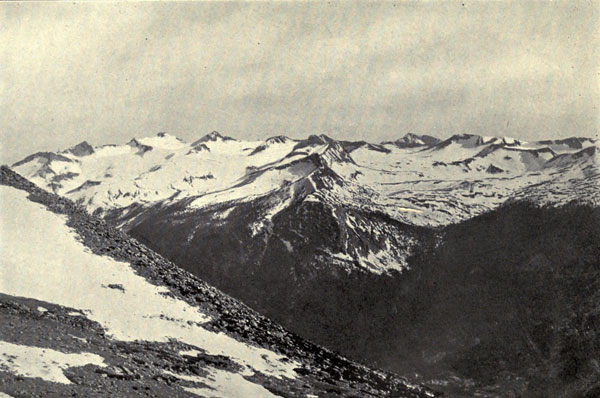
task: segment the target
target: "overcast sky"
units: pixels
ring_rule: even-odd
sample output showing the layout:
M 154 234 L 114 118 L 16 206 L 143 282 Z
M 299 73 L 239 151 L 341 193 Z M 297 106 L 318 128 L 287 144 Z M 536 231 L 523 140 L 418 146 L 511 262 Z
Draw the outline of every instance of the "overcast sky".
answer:
M 122 3 L 0 3 L 0 99 L 1 163 L 11 163 L 35 151 L 64 149 L 85 139 L 92 144 L 119 143 L 165 131 L 190 141 L 213 130 L 238 138 L 262 138 L 282 134 L 294 137 L 325 133 L 336 138 L 361 139 L 376 142 L 398 138 L 408 132 L 444 137 L 457 133 L 505 135 L 528 139 L 580 136 L 597 137 L 599 124 L 599 2 L 457 2 L 409 3 L 170 3 L 148 2 Z

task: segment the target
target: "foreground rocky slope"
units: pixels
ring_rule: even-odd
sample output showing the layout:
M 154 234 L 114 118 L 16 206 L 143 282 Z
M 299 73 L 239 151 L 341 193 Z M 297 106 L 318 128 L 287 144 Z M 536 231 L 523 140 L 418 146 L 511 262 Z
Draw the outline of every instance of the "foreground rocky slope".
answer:
M 218 396 L 297 397 L 326 396 L 421 397 L 436 396 L 431 391 L 408 384 L 392 374 L 371 370 L 303 340 L 177 267 L 141 244 L 66 199 L 47 193 L 3 166 L 0 172 L 2 215 L 2 277 L 0 281 L 0 390 L 10 396 Z

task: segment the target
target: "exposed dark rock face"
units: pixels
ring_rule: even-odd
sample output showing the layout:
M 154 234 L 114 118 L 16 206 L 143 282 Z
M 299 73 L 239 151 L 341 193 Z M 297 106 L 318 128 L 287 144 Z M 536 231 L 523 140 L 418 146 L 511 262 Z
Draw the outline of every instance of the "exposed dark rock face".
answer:
M 194 147 L 199 146 L 200 144 L 212 141 L 234 141 L 235 139 L 231 137 L 221 135 L 220 133 L 216 131 L 212 131 L 212 132 L 193 142 L 192 145 Z
M 104 221 L 88 214 L 83 208 L 66 199 L 44 191 L 3 166 L 0 170 L 0 183 L 29 192 L 29 200 L 43 204 L 48 210 L 68 217 L 67 225 L 74 229 L 83 243 L 94 253 L 108 256 L 129 263 L 133 269 L 151 283 L 168 288 L 169 294 L 213 316 L 213 321 L 202 327 L 224 333 L 240 341 L 280 353 L 302 364 L 296 371 L 299 375 L 298 379 L 285 382 L 262 374 L 253 375 L 254 382 L 258 382 L 274 394 L 284 397 L 305 396 L 309 393 L 324 396 L 423 397 L 436 395 L 426 389 L 407 386 L 403 380 L 389 373 L 371 370 L 311 343 L 290 332 L 180 268 Z M 177 354 L 181 350 L 189 348 L 176 341 L 167 343 L 145 342 L 121 342 L 107 338 L 101 326 L 85 317 L 74 317 L 69 315 L 74 309 L 29 299 L 0 295 L 0 333 L 3 341 L 73 352 L 84 351 L 99 354 L 106 359 L 109 367 L 99 368 L 92 365 L 69 369 L 65 374 L 73 383 L 65 385 L 44 382 L 39 379 L 17 377 L 0 369 L 0 385 L 3 391 L 18 396 L 190 396 L 177 386 L 178 380 L 164 374 L 164 370 L 187 374 L 202 374 L 206 366 L 234 369 L 235 365 L 225 357 L 204 355 L 192 358 Z M 125 290 L 121 284 L 109 284 L 107 289 Z M 34 310 L 39 304 L 45 308 L 44 312 Z
M 566 145 L 571 148 L 578 149 L 583 148 L 583 143 L 590 142 L 591 139 L 583 137 L 571 137 L 564 139 L 552 140 L 548 140 L 538 141 L 541 143 L 547 145 L 555 144 L 560 145 Z
M 20 165 L 27 163 L 32 160 L 37 158 L 42 160 L 43 164 L 46 165 L 50 163 L 55 160 L 67 162 L 72 162 L 72 160 L 62 155 L 56 153 L 50 152 L 38 152 L 28 156 L 22 160 L 13 164 L 13 167 L 17 167 Z
M 87 156 L 94 153 L 94 149 L 88 142 L 84 141 L 68 149 L 68 151 L 76 156 Z
M 409 133 L 403 137 L 395 141 L 384 142 L 384 144 L 393 144 L 400 148 L 414 148 L 422 146 L 432 146 L 439 143 L 441 140 L 435 137 L 427 135 L 420 135 Z
M 498 174 L 504 172 L 504 170 L 498 167 L 493 165 L 494 164 L 490 164 L 490 165 L 486 170 L 487 173 L 494 174 Z
M 137 139 L 133 138 L 128 143 L 128 145 L 134 148 L 138 149 L 137 155 L 143 156 L 145 153 L 151 151 L 153 148 L 151 146 L 145 145 L 140 143 Z

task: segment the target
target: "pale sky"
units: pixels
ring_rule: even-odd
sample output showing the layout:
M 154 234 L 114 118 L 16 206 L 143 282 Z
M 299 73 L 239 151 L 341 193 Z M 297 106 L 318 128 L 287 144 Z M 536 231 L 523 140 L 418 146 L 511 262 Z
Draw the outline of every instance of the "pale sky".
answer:
M 575 136 L 597 137 L 600 123 L 599 1 L 515 2 L 428 2 L 258 3 L 138 2 L 120 3 L 26 2 L 0 3 L 0 163 L 12 163 L 35 151 L 64 149 L 85 139 L 93 145 L 127 142 L 130 138 L 154 135 L 161 130 L 190 141 L 213 130 L 241 139 L 257 139 L 282 134 L 297 138 L 324 133 L 336 138 L 376 142 L 395 139 L 409 132 L 445 137 L 460 133 L 507 136 L 531 140 Z

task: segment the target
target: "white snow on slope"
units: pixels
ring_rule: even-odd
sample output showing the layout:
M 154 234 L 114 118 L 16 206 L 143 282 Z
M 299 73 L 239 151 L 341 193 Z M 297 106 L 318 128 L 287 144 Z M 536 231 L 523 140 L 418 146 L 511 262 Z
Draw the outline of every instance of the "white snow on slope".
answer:
M 42 156 L 14 168 L 17 172 L 40 186 L 76 201 L 81 200 L 91 212 L 99 208 L 104 210 L 129 206 L 134 203 L 148 204 L 167 199 L 177 194 L 178 198 L 201 195 L 209 195 L 208 200 L 219 201 L 224 197 L 220 192 L 226 191 L 238 184 L 250 173 L 265 165 L 290 163 L 291 159 L 283 159 L 296 144 L 292 141 L 268 145 L 264 150 L 250 155 L 255 148 L 262 145 L 262 141 L 250 141 L 220 140 L 204 142 L 202 151 L 168 134 L 153 137 L 139 138 L 136 142 L 153 148 L 141 154 L 138 147 L 127 145 L 111 145 L 96 148 L 94 153 L 86 156 L 78 156 L 66 151 L 60 154 L 65 160 L 54 160 L 44 167 L 46 161 Z M 251 190 L 257 195 L 278 186 L 285 179 L 276 172 L 260 177 Z M 247 192 L 241 192 L 237 195 L 247 196 Z
M 242 375 L 229 372 L 211 367 L 205 368 L 209 373 L 207 377 L 181 375 L 166 371 L 164 373 L 192 383 L 202 383 L 209 387 L 183 387 L 183 389 L 191 393 L 202 397 L 213 398 L 244 398 L 249 397 L 274 398 L 278 397 L 262 386 L 251 382 L 245 379 Z
M 77 238 L 75 232 L 65 225 L 65 217 L 49 212 L 41 205 L 28 200 L 26 192 L 5 186 L 0 186 L 0 256 L 3 260 L 0 267 L 0 293 L 31 298 L 81 310 L 88 318 L 101 324 L 114 339 L 125 341 L 142 340 L 164 342 L 175 339 L 203 350 L 209 354 L 227 356 L 244 367 L 247 374 L 257 371 L 276 377 L 294 378 L 297 374 L 292 370 L 300 365 L 271 351 L 240 342 L 222 333 L 210 332 L 199 325 L 211 319 L 185 302 L 162 295 L 167 289 L 152 285 L 136 274 L 128 264 L 108 257 L 92 254 Z M 104 287 L 110 284 L 121 284 L 125 291 Z
M 5 370 L 14 374 L 26 377 L 35 378 L 40 378 L 46 381 L 67 384 L 72 383 L 63 373 L 64 370 L 72 367 L 80 367 L 90 364 L 103 367 L 106 366 L 101 356 L 90 353 L 72 353 L 68 354 L 47 348 L 20 345 L 9 343 L 4 341 L 0 341 L 0 370 Z
M 177 150 L 183 148 L 186 144 L 173 135 L 159 133 L 159 135 L 152 137 L 147 137 L 136 140 L 143 145 L 147 145 L 156 148 L 164 149 L 169 150 Z

